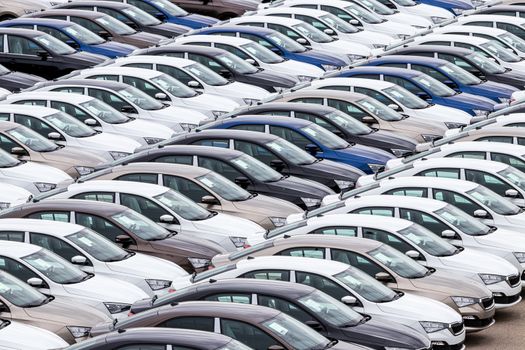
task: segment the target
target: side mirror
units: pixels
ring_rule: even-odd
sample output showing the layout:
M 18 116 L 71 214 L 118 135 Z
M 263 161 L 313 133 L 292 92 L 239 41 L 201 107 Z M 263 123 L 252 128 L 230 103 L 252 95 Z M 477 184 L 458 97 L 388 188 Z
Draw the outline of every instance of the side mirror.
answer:
M 159 20 L 162 21 L 166 21 L 167 18 L 166 17 L 164 14 L 159 12 L 160 13 L 156 13 L 154 16 Z
M 456 235 L 456 233 L 452 230 L 444 230 L 443 232 L 442 230 L 441 236 L 442 238 L 453 239 Z
M 355 19 L 352 19 L 348 21 L 348 23 L 355 26 L 359 26 L 360 25 L 359 21 Z
M 453 89 L 457 89 L 458 87 L 456 83 L 450 80 L 447 80 L 443 82 L 445 85 Z
M 392 278 L 388 273 L 384 272 L 379 272 L 374 275 L 376 276 L 374 276 L 377 281 L 384 282 L 391 282 L 392 280 Z
M 43 61 L 47 60 L 50 56 L 49 52 L 48 52 L 44 50 L 40 50 L 35 54 L 40 57 Z
M 518 197 L 519 194 L 517 190 L 513 189 L 509 189 L 505 191 L 505 196 L 508 197 L 514 198 Z
M 118 235 L 115 239 L 115 243 L 120 244 L 121 244 L 123 248 L 125 248 L 132 244 L 133 242 L 130 236 L 124 234 L 122 235 Z
M 306 39 L 302 38 L 298 38 L 297 40 L 296 38 L 296 42 L 302 45 L 309 45 L 309 43 Z
M 376 121 L 373 117 L 369 116 L 364 116 L 366 117 L 363 117 L 361 121 L 366 124 L 372 124 L 376 123 Z
M 478 209 L 474 211 L 473 216 L 477 218 L 487 218 L 488 216 L 488 214 L 486 210 L 480 209 Z
M 324 28 L 323 32 L 328 35 L 331 35 L 332 36 L 337 34 L 334 32 L 335 31 L 329 28 L 325 29 Z
M 251 182 L 250 181 L 248 178 L 242 176 L 240 177 L 235 178 L 234 182 L 241 187 L 245 189 L 249 186 Z
M 61 140 L 62 138 L 63 137 L 59 134 L 61 133 L 55 132 L 50 132 L 48 135 L 48 139 L 53 140 Z
M 228 79 L 232 78 L 232 74 L 229 70 L 225 69 L 223 69 L 219 71 L 219 75 L 220 75 L 225 78 Z
M 129 105 L 125 105 L 121 107 L 121 112 L 124 113 L 136 113 L 135 109 L 133 109 L 135 108 Z
M 415 94 L 420 98 L 424 100 L 431 100 L 431 98 L 426 92 L 422 91 L 418 92 Z
M 270 166 L 277 171 L 280 172 L 284 169 L 285 165 L 285 164 L 282 160 L 278 159 L 275 159 L 270 162 Z
M 27 155 L 28 153 L 21 147 L 13 147 L 11 150 L 11 154 L 19 156 Z
M 420 257 L 420 253 L 418 251 L 414 250 L 410 250 L 406 252 L 405 255 L 413 259 L 419 259 Z
M 322 325 L 317 321 L 313 320 L 309 320 L 311 321 L 306 321 L 305 324 L 311 328 L 317 331 L 322 331 L 323 329 Z
M 5 313 L 10 313 L 10 310 L 8 306 L 2 302 L 0 302 L 0 313 L 7 312 Z
M 172 224 L 175 220 L 175 219 L 172 215 L 166 214 L 160 216 L 159 221 L 162 223 L 168 224 Z
M 80 47 L 80 46 L 76 41 L 72 40 L 68 40 L 67 39 L 66 44 L 75 49 L 79 49 Z
M 95 119 L 91 118 L 87 118 L 89 119 L 84 120 L 84 123 L 88 126 L 89 126 L 93 127 L 98 125 L 98 123 Z
M 201 203 L 211 205 L 216 205 L 221 203 L 214 197 L 210 195 L 206 195 L 201 198 Z
M 200 83 L 194 80 L 187 82 L 187 85 L 192 88 L 199 88 L 201 86 Z
M 164 93 L 160 92 L 155 94 L 155 99 L 163 101 L 167 101 L 168 100 L 168 96 Z
M 87 258 L 84 256 L 76 255 L 78 256 L 74 256 L 71 258 L 71 262 L 76 265 L 86 265 L 87 263 Z
M 44 281 L 42 279 L 34 277 L 27 279 L 27 284 L 35 288 L 40 288 L 45 286 L 44 283 Z
M 309 144 L 305 146 L 305 150 L 309 153 L 314 156 L 320 151 L 320 149 L 317 145 L 313 144 Z
M 111 34 L 109 32 L 102 30 L 104 31 L 99 31 L 97 34 L 104 39 L 107 40 L 111 38 Z
M 353 296 L 345 296 L 341 298 L 341 302 L 347 305 L 352 306 L 358 305 L 357 299 Z
M 395 104 L 391 103 L 393 104 L 388 104 L 388 107 L 396 111 L 399 111 L 400 109 L 399 105 Z

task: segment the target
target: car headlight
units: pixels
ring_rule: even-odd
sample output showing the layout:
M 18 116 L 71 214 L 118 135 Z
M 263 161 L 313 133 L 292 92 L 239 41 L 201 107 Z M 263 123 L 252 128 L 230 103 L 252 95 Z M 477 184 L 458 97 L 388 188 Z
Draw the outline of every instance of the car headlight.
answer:
M 56 188 L 56 184 L 40 182 L 35 182 L 34 184 L 40 192 L 46 192 L 52 190 Z
M 81 177 L 92 173 L 96 170 L 93 167 L 77 166 L 76 165 L 75 169 Z
M 103 303 L 107 309 L 111 314 L 115 314 L 123 312 L 128 310 L 132 307 L 131 306 L 130 304 L 123 303 L 105 302 Z
M 517 260 L 521 263 L 525 263 L 525 252 L 515 252 L 513 253 Z M 0 203 L 0 210 L 1 208 L 1 204 L 3 203 Z
M 298 78 L 300 82 L 310 82 L 314 80 L 315 78 L 315 77 L 303 75 L 298 75 L 297 78 Z
M 0 202 L 0 210 L 4 210 L 9 208 L 11 204 L 7 202 Z
M 466 126 L 467 125 L 463 123 L 449 122 L 444 122 L 445 126 L 449 129 L 453 129 L 460 128 L 464 126 Z
M 326 71 L 330 71 L 337 70 L 338 68 L 338 66 L 329 64 L 322 64 L 321 67 Z
M 181 128 L 185 131 L 189 131 L 188 132 L 194 129 L 198 126 L 197 124 L 187 123 L 180 123 Z
M 274 226 L 278 227 L 282 226 L 286 224 L 286 218 L 280 217 L 269 217 L 269 218 L 274 225 Z
M 151 289 L 155 291 L 158 290 L 164 289 L 170 287 L 172 282 L 168 280 L 152 279 L 147 279 L 145 280 Z
M 500 97 L 498 98 L 500 102 L 504 104 L 508 104 L 510 100 L 511 99 L 507 98 Z
M 195 270 L 196 269 L 203 268 L 208 266 L 211 264 L 211 260 L 210 259 L 200 258 L 189 257 L 188 260 Z
M 488 115 L 489 111 L 485 110 L 473 109 L 474 114 L 477 116 L 484 116 Z
M 422 326 L 426 333 L 432 333 L 443 330 L 448 328 L 448 324 L 447 323 L 428 321 L 419 321 L 420 325 Z
M 246 246 L 247 244 L 247 238 L 245 237 L 239 237 L 231 236 L 230 239 L 237 249 L 238 248 L 242 248 Z
M 402 157 L 410 153 L 411 153 L 411 151 L 406 149 L 396 149 L 394 148 L 390 150 L 396 157 Z
M 334 180 L 334 181 L 339 188 L 339 189 L 343 190 L 354 187 L 355 183 L 356 182 L 345 180 Z
M 431 19 L 433 23 L 437 24 L 445 21 L 447 19 L 442 17 L 436 16 L 431 16 Z
M 389 45 L 383 44 L 373 44 L 373 48 L 378 49 L 384 49 Z
M 369 163 L 371 164 L 367 164 L 368 166 L 372 171 L 372 172 L 376 173 L 383 169 L 384 168 L 384 164 L 375 164 Z
M 217 118 L 223 115 L 229 113 L 226 111 L 218 111 L 214 110 L 216 111 L 212 111 L 212 114 L 215 115 L 213 116 Z
M 353 54 L 348 54 L 347 56 L 348 58 L 351 62 L 362 59 L 363 59 L 367 58 L 364 56 Z
M 109 152 L 113 159 L 116 160 L 123 158 L 130 155 L 132 153 L 122 152 L 115 151 L 111 151 Z
M 161 142 L 165 140 L 164 138 L 148 137 L 144 137 L 145 142 L 149 145 L 155 144 Z
M 464 9 L 456 8 L 452 8 L 452 10 L 456 15 L 460 15 L 466 10 Z
M 425 142 L 430 142 L 440 137 L 439 135 L 427 134 L 421 134 L 421 136 Z
M 244 103 L 248 105 L 256 105 L 259 101 L 259 99 L 249 98 L 243 98 Z
M 411 36 L 408 34 L 397 34 L 397 37 L 402 40 L 405 40 L 409 38 Z
M 91 327 L 71 326 L 66 326 L 66 327 L 73 337 L 76 338 L 87 337 L 89 334 L 91 330 Z
M 450 297 L 459 308 L 471 305 L 477 304 L 479 301 L 479 299 L 470 297 L 452 296 Z
M 305 205 L 305 206 L 309 208 L 311 207 L 315 207 L 321 204 L 321 199 L 305 197 L 301 197 L 301 199 Z
M 479 276 L 486 285 L 490 285 L 495 284 L 501 282 L 505 280 L 505 276 L 493 274 L 479 274 Z

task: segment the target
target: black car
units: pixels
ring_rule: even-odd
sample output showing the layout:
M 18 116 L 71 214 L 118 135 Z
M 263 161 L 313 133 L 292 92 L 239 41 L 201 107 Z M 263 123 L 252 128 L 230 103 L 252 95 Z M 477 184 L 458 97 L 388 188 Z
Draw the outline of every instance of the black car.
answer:
M 38 76 L 31 74 L 23 73 L 9 70 L 9 69 L 2 65 L 0 65 L 0 87 L 8 90 L 12 92 L 16 92 L 22 89 L 28 88 L 32 86 L 37 83 L 46 81 L 46 80 Z
M 69 73 L 74 70 L 85 69 L 101 63 L 105 61 L 106 57 L 94 54 L 83 52 L 78 52 L 66 44 L 50 35 L 40 31 L 24 29 L 6 28 L 0 28 L 0 43 L 7 43 L 7 47 L 0 51 L 0 63 L 9 69 L 31 74 L 37 72 L 39 76 L 49 79 L 53 79 Z
M 408 137 L 397 135 L 391 132 L 369 127 L 358 120 L 333 107 L 315 104 L 305 103 L 279 102 L 273 102 L 245 108 L 236 112 L 234 116 L 247 115 L 265 115 L 282 116 L 303 119 L 313 122 L 327 129 L 348 142 L 382 149 L 392 153 L 391 149 L 401 149 L 406 150 L 406 154 L 396 154 L 396 156 L 401 156 L 414 152 L 418 143 L 417 141 Z
M 189 59 L 200 63 L 227 79 L 245 83 L 263 88 L 270 92 L 274 92 L 280 88 L 290 88 L 301 82 L 292 75 L 285 75 L 265 69 L 259 67 L 255 67 L 237 56 L 225 50 L 206 46 L 188 45 L 169 45 L 138 50 L 132 55 L 158 55 L 175 57 Z
M 100 1 L 92 0 L 90 1 L 78 1 L 66 3 L 57 6 L 54 8 L 72 9 L 94 11 L 107 14 L 126 24 L 135 30 L 150 33 L 156 34 L 168 37 L 175 37 L 188 32 L 190 28 L 172 23 L 165 23 L 161 21 L 140 9 L 132 5 L 110 1 Z
M 525 85 L 525 73 L 503 67 L 494 61 L 478 52 L 475 52 L 469 49 L 464 48 L 436 45 L 419 45 L 415 46 L 409 46 L 387 52 L 390 55 L 406 55 L 432 57 L 446 60 L 466 70 L 481 79 L 510 85 L 522 90 Z
M 316 182 L 291 176 L 286 176 L 281 174 L 250 156 L 242 152 L 234 150 L 217 147 L 176 145 L 178 146 L 159 146 L 128 157 L 124 162 L 157 162 L 174 163 L 200 166 L 215 171 L 249 191 L 258 193 L 286 200 L 308 210 L 318 207 L 325 196 L 336 193 L 328 187 Z M 173 140 L 179 140 L 184 143 L 185 134 Z
M 329 339 L 336 339 L 341 341 L 350 342 L 380 350 L 388 348 L 419 349 L 429 347 L 429 341 L 424 335 L 406 326 L 373 318 L 367 315 L 362 315 L 347 307 L 337 300 L 310 286 L 280 281 L 249 279 L 227 279 L 223 280 L 212 280 L 187 287 L 158 298 L 139 300 L 132 305 L 130 313 L 134 314 L 164 305 L 187 301 L 209 301 L 250 303 L 273 308 L 283 312 L 306 324 Z

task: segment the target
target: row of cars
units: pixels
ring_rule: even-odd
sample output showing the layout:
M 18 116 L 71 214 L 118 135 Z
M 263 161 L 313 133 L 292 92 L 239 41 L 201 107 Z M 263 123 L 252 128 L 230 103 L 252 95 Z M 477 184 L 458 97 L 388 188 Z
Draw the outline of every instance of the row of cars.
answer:
M 512 0 L 502 5 L 462 1 L 291 0 L 263 2 L 136 0 L 115 1 L 85 0 L 19 0 L 23 13 L 0 10 L 0 87 L 7 89 L 0 103 L 0 349 L 142 350 L 197 349 L 295 349 L 462 350 L 466 338 L 493 326 L 495 313 L 518 306 L 525 277 L 525 239 L 521 235 L 525 203 L 525 115 L 520 113 L 525 79 L 524 5 Z M 197 11 L 220 19 L 185 12 Z

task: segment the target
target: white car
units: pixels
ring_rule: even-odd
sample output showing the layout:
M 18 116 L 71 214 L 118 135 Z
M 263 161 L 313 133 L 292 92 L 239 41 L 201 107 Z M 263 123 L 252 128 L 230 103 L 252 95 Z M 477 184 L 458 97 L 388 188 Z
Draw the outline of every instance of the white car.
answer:
M 70 299 L 73 303 L 86 304 L 95 308 L 114 318 L 126 317 L 132 303 L 140 299 L 147 298 L 148 294 L 132 284 L 115 279 L 84 272 L 66 260 L 42 247 L 30 244 L 12 241 L 0 241 L 0 265 L 3 270 L 26 282 L 44 294 L 60 296 Z
M 357 78 L 328 78 L 326 79 L 312 81 L 310 85 L 304 89 L 323 89 L 346 90 L 350 92 L 361 93 L 375 99 L 400 113 L 434 122 L 443 122 L 447 128 L 457 128 L 471 123 L 472 117 L 471 115 L 461 110 L 436 104 L 430 104 L 411 92 L 400 86 L 390 82 L 371 79 Z
M 40 246 L 49 250 L 76 265 L 85 272 L 120 280 L 131 283 L 141 289 L 150 296 L 166 294 L 171 291 L 180 289 L 188 284 L 189 277 L 188 273 L 176 264 L 166 260 L 155 257 L 128 251 L 123 249 L 103 236 L 83 226 L 63 222 L 32 219 L 0 219 L 0 231 L 15 231 L 23 234 L 23 241 Z
M 229 23 L 236 25 L 261 25 L 266 28 L 275 30 L 304 46 L 309 47 L 313 49 L 327 51 L 341 56 L 346 59 L 348 63 L 369 57 L 372 53 L 371 49 L 367 46 L 357 43 L 350 45 L 346 41 L 342 41 L 327 34 L 317 29 L 306 22 L 300 20 L 275 16 L 263 16 L 253 15 L 251 16 L 244 16 L 231 19 Z
M 202 64 L 188 59 L 174 57 L 151 55 L 136 55 L 117 59 L 108 69 L 119 66 L 124 67 L 143 66 L 158 74 L 163 71 L 166 75 L 183 83 L 195 90 L 198 94 L 205 95 L 201 98 L 217 102 L 219 106 L 213 106 L 216 110 L 211 116 L 214 117 L 231 111 L 245 104 L 251 104 L 261 99 L 271 95 L 268 91 L 260 87 L 235 81 L 228 80 Z M 220 107 L 221 111 L 216 109 Z
M 199 274 L 193 279 L 196 283 L 210 279 L 245 278 L 256 278 L 286 281 L 305 284 L 318 289 L 350 306 L 357 312 L 387 319 L 391 322 L 401 323 L 421 332 L 429 337 L 432 342 L 445 342 L 450 345 L 462 344 L 465 338 L 465 331 L 461 316 L 450 307 L 440 302 L 424 297 L 396 292 L 376 280 L 359 269 L 337 261 L 323 260 L 313 258 L 281 256 L 271 256 L 267 257 L 256 257 L 239 261 L 234 264 L 227 265 Z
M 189 108 L 183 108 L 164 104 L 143 92 L 133 86 L 123 83 L 106 80 L 84 79 L 68 80 L 61 80 L 50 83 L 37 84 L 39 91 L 53 91 L 60 92 L 75 93 L 92 96 L 97 98 L 112 106 L 127 116 L 153 122 L 164 125 L 177 132 L 188 131 L 196 127 L 202 121 L 208 119 L 207 115 Z
M 13 322 L 3 318 L 0 318 L 0 350 L 50 350 L 61 349 L 69 346 L 70 345 L 57 335 L 44 329 L 28 325 L 18 322 Z
M 137 88 L 151 97 L 174 106 L 192 109 L 204 114 L 208 117 L 216 117 L 234 110 L 241 105 L 230 99 L 215 95 L 215 91 L 208 91 L 204 88 L 204 93 L 197 92 L 191 84 L 185 85 L 188 74 L 170 64 L 175 60 L 183 60 L 171 57 L 155 56 L 134 56 L 125 62 L 118 59 L 108 66 L 91 68 L 83 70 L 79 73 L 78 78 L 85 79 L 92 79 L 113 80 L 125 83 Z M 228 81 L 213 72 L 211 72 L 223 81 Z M 196 64 L 192 61 L 185 60 L 184 61 Z
M 285 0 L 282 6 L 293 7 L 299 7 L 317 9 L 325 11 L 333 14 L 353 25 L 363 29 L 388 35 L 394 38 L 404 40 L 417 34 L 417 29 L 407 24 L 399 23 L 387 20 L 368 10 L 363 7 L 347 1 L 337 0 Z
M 434 24 L 438 24 L 444 22 L 444 21 L 453 19 L 454 15 L 449 11 L 443 8 L 436 6 L 425 4 L 420 3 L 412 0 L 377 0 L 382 4 L 391 9 L 397 10 L 401 13 L 411 14 L 426 18 L 433 22 Z
M 503 115 L 499 116 L 495 118 L 495 122 L 489 126 L 492 128 L 497 127 L 497 128 L 504 127 L 525 127 L 525 113 L 511 113 L 513 114 Z
M 494 295 L 497 308 L 513 306 L 521 301 L 520 293 L 522 288 L 521 277 L 523 270 L 520 264 L 513 264 L 498 256 L 468 248 L 457 248 L 420 225 L 403 219 L 383 216 L 375 216 L 372 220 L 369 215 L 349 214 L 334 214 L 320 217 L 314 217 L 304 221 L 299 225 L 291 226 L 290 230 L 281 229 L 268 233 L 268 238 L 284 235 L 317 234 L 338 234 L 338 229 L 343 234 L 347 236 L 359 237 L 376 240 L 384 243 L 414 259 L 423 265 L 451 273 L 483 283 Z
M 97 131 L 109 134 L 118 135 L 132 139 L 144 146 L 157 143 L 174 136 L 174 132 L 167 127 L 153 122 L 143 120 L 133 119 L 123 114 L 104 102 L 93 97 L 63 92 L 47 92 L 44 94 L 40 93 L 40 103 L 65 113 L 69 115 Z M 16 113 L 19 106 L 15 105 L 10 105 L 12 113 Z M 6 111 L 7 106 L 1 106 L 2 110 Z
M 161 224 L 171 230 L 183 235 L 189 235 L 215 241 L 230 251 L 261 242 L 265 231 L 262 227 L 251 221 L 226 214 L 208 211 L 183 195 L 168 188 L 154 184 L 125 181 L 96 180 L 70 185 L 67 192 L 59 193 L 50 198 L 68 198 L 106 201 L 123 205 L 140 213 L 152 220 Z
M 2 98 L 10 94 L 12 93 L 8 90 L 3 88 L 0 88 L 0 98 Z
M 32 199 L 33 195 L 31 192 L 21 187 L 13 185 L 6 183 L 0 183 L 0 211 L 22 204 L 29 202 Z
M 307 80 L 312 80 L 312 78 L 320 78 L 325 74 L 324 70 L 313 65 L 293 60 L 287 60 L 260 44 L 251 40 L 243 38 L 219 35 L 193 35 L 189 36 L 176 38 L 175 44 L 180 44 L 191 45 L 199 43 L 209 43 L 211 47 L 223 49 L 247 61 L 256 66 L 276 72 L 296 76 L 301 76 L 308 77 Z M 283 36 L 288 40 L 290 38 Z
M 319 10 L 295 7 L 276 7 L 259 11 L 256 13 L 266 16 L 276 16 L 286 18 L 291 18 L 303 21 L 322 31 L 326 34 L 336 37 L 344 41 L 361 44 L 373 49 L 383 49 L 392 42 L 392 37 L 381 33 L 374 32 L 367 30 L 360 29 L 352 25 L 338 17 L 328 12 Z
M 3 104 L 11 104 L 24 108 L 24 114 L 11 115 L 9 121 L 23 125 L 60 145 L 86 150 L 97 154 L 110 161 L 112 161 L 122 158 L 131 154 L 141 147 L 140 143 L 132 139 L 119 135 L 113 135 L 96 131 L 67 114 L 52 108 L 44 107 L 51 105 L 45 99 L 42 92 L 30 92 L 11 95 L 4 101 L 0 102 L 0 111 Z M 26 105 L 25 107 L 17 105 Z
M 457 24 L 462 25 L 477 26 L 502 29 L 514 34 L 520 38 L 525 39 L 525 19 L 520 17 L 503 15 L 489 14 L 474 14 L 466 16 L 461 16 L 457 17 Z

